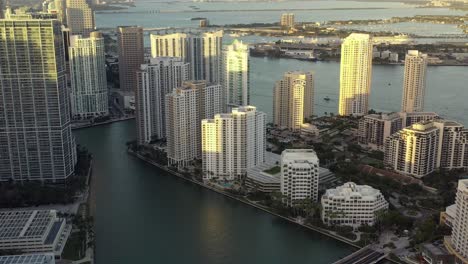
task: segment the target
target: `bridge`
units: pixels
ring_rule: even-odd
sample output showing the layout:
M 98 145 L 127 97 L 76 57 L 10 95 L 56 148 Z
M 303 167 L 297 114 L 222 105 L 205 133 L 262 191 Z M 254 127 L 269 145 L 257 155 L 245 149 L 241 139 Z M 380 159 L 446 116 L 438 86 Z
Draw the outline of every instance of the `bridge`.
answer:
M 384 253 L 378 252 L 372 249 L 368 246 L 359 250 L 348 256 L 333 263 L 334 264 L 374 264 L 385 258 L 386 256 Z

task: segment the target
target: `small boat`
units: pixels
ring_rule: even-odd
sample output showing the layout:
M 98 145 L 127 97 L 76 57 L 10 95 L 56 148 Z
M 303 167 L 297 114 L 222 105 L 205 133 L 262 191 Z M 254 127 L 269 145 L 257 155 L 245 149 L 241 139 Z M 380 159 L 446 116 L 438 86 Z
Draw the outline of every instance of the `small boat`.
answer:
M 327 96 L 322 100 L 328 101 L 332 100 Z
M 388 83 L 388 86 L 391 86 L 391 83 Z

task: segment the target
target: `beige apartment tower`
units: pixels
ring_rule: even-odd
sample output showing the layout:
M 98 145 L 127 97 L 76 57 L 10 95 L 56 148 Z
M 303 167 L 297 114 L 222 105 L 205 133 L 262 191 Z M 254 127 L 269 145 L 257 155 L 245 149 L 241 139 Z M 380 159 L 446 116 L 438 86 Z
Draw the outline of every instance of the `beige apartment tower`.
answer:
M 91 7 L 86 0 L 66 0 L 66 13 L 67 25 L 70 30 L 72 35 L 80 35 L 84 37 L 89 37 L 91 32 L 95 31 L 95 23 L 94 12 Z M 62 1 L 58 3 L 63 3 Z
M 170 93 L 166 95 L 165 109 L 167 148 L 168 161 L 170 165 L 174 165 L 180 167 L 186 167 L 192 160 L 201 158 L 201 123 L 202 119 L 212 119 L 214 115 L 222 112 L 222 86 L 218 84 L 211 85 L 207 85 L 205 81 L 190 81 L 185 83 L 180 87 L 175 89 Z
M 227 180 L 233 180 L 246 175 L 248 169 L 255 167 L 265 162 L 265 151 L 266 147 L 265 134 L 265 128 L 266 114 L 256 110 L 255 106 L 243 106 L 233 109 L 231 113 L 221 114 L 216 114 L 214 119 L 204 119 L 201 124 L 202 128 L 202 151 L 203 177 L 206 181 L 212 178 L 219 178 Z
M 437 162 L 439 150 L 440 132 L 433 122 L 427 121 L 428 122 L 418 123 L 399 131 L 388 138 L 387 138 L 385 146 L 385 154 L 384 163 L 389 167 L 399 173 L 412 176 L 419 178 L 423 177 L 433 172 L 438 167 Z
M 406 112 L 410 113 L 415 112 L 422 112 L 424 109 L 426 79 L 427 63 L 427 55 L 420 52 L 416 50 L 409 50 L 405 58 L 404 81 L 403 86 L 403 90 L 402 105 L 401 112 Z
M 273 107 L 273 118 L 274 124 L 280 127 L 284 127 L 294 131 L 300 130 L 305 118 L 310 118 L 313 114 L 314 92 L 314 80 L 312 72 L 304 72 L 296 71 L 294 72 L 289 72 L 285 73 L 283 79 L 276 82 L 274 90 Z
M 242 43 L 242 41 L 234 40 L 232 44 L 227 46 L 223 49 L 222 72 L 222 82 L 225 92 L 225 100 L 227 105 L 232 107 L 249 105 L 250 76 L 249 65 L 249 50 L 248 45 Z
M 341 47 L 340 85 L 339 108 L 339 114 L 343 116 L 349 116 L 351 115 L 360 116 L 368 114 L 370 92 L 371 92 L 372 57 L 373 45 L 371 36 L 366 34 L 353 33 L 344 40 Z
M 221 83 L 221 72 L 222 46 L 223 30 L 213 31 L 192 32 L 188 33 L 184 32 L 180 32 L 169 34 L 162 32 L 155 34 L 151 34 L 151 53 L 152 57 L 181 57 L 185 62 L 190 63 L 190 79 L 195 80 L 205 80 L 209 83 Z
M 119 69 L 120 90 L 129 91 L 134 92 L 137 86 L 137 77 L 136 73 L 144 62 L 143 28 L 136 26 L 122 26 L 117 28 L 118 40 Z
M 108 94 L 105 59 L 105 49 L 104 38 L 100 32 L 92 32 L 89 38 L 83 38 L 80 36 L 72 36 L 69 49 L 71 85 L 71 97 L 72 115 L 74 118 L 83 119 L 108 115 Z

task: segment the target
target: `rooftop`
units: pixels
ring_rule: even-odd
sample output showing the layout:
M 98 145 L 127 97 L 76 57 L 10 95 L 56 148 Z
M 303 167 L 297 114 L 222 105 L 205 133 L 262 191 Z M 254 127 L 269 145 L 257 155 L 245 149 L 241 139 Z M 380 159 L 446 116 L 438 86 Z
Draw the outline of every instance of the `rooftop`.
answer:
M 55 262 L 54 255 L 50 254 L 35 254 L 33 255 L 24 255 L 4 256 L 0 256 L 0 264 L 55 264 Z
M 352 182 L 348 182 L 340 186 L 339 186 L 333 189 L 328 189 L 325 194 L 324 196 L 342 197 L 346 199 L 346 200 L 351 198 L 358 197 L 359 197 L 364 200 L 372 200 L 380 194 L 380 191 L 371 187 L 367 185 L 358 185 Z
M 318 158 L 314 150 L 312 149 L 287 149 L 282 152 L 281 156 L 282 160 L 287 161 L 293 161 L 297 162 L 302 161 L 306 161 L 304 160 L 315 162 L 313 163 L 318 163 Z
M 0 240 L 10 239 L 31 238 L 40 238 L 44 236 L 48 230 L 51 222 L 55 220 L 56 216 L 56 212 L 52 210 L 31 210 L 27 211 L 8 211 L 0 212 Z

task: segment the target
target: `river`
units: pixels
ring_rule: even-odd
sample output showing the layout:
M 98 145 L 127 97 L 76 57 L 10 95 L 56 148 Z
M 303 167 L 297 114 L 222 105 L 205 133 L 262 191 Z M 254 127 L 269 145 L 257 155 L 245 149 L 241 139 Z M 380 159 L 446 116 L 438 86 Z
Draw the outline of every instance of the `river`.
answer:
M 135 139 L 135 129 L 134 120 L 118 123 L 75 131 L 78 143 L 88 148 L 95 155 L 94 174 L 96 182 L 96 254 L 98 264 L 161 263 L 269 263 L 301 263 L 328 264 L 352 252 L 352 248 L 322 235 L 308 231 L 263 212 L 176 178 L 126 154 L 125 142 Z M 147 27 L 192 26 L 197 23 L 189 19 L 195 16 L 208 17 L 213 23 L 222 24 L 278 21 L 281 11 L 253 12 L 185 12 L 191 4 L 201 9 L 268 8 L 272 9 L 302 4 L 323 10 L 296 12 L 298 20 L 319 21 L 341 19 L 387 18 L 393 16 L 411 16 L 417 14 L 459 14 L 460 12 L 443 9 L 416 8 L 398 3 L 383 2 L 379 3 L 344 1 L 317 1 L 284 3 L 162 3 L 155 0 L 138 1 L 136 11 L 157 9 L 178 10 L 183 12 L 151 14 L 138 13 L 122 14 L 98 14 L 96 20 L 99 28 L 135 24 Z M 282 59 L 251 58 L 251 103 L 271 117 L 273 84 L 287 70 L 311 70 L 315 72 L 315 113 L 322 116 L 324 112 L 337 112 L 337 104 L 339 84 L 339 62 L 310 62 Z M 444 116 L 468 124 L 467 84 L 468 72 L 467 67 L 428 67 L 426 110 L 438 112 Z M 377 110 L 394 111 L 400 108 L 403 66 L 375 65 L 373 69 L 373 80 L 371 98 L 371 107 Z M 383 7 L 389 9 L 365 10 L 329 10 L 343 7 Z M 332 101 L 326 102 L 322 99 L 328 95 Z
M 95 158 L 93 175 L 96 181 L 96 263 L 103 264 L 157 263 L 226 264 L 233 263 L 305 263 L 328 264 L 352 252 L 352 248 L 325 236 L 304 229 L 261 211 L 177 178 L 148 165 L 126 153 L 125 142 L 135 139 L 135 129 L 134 120 L 75 131 L 78 143 L 89 148 Z

